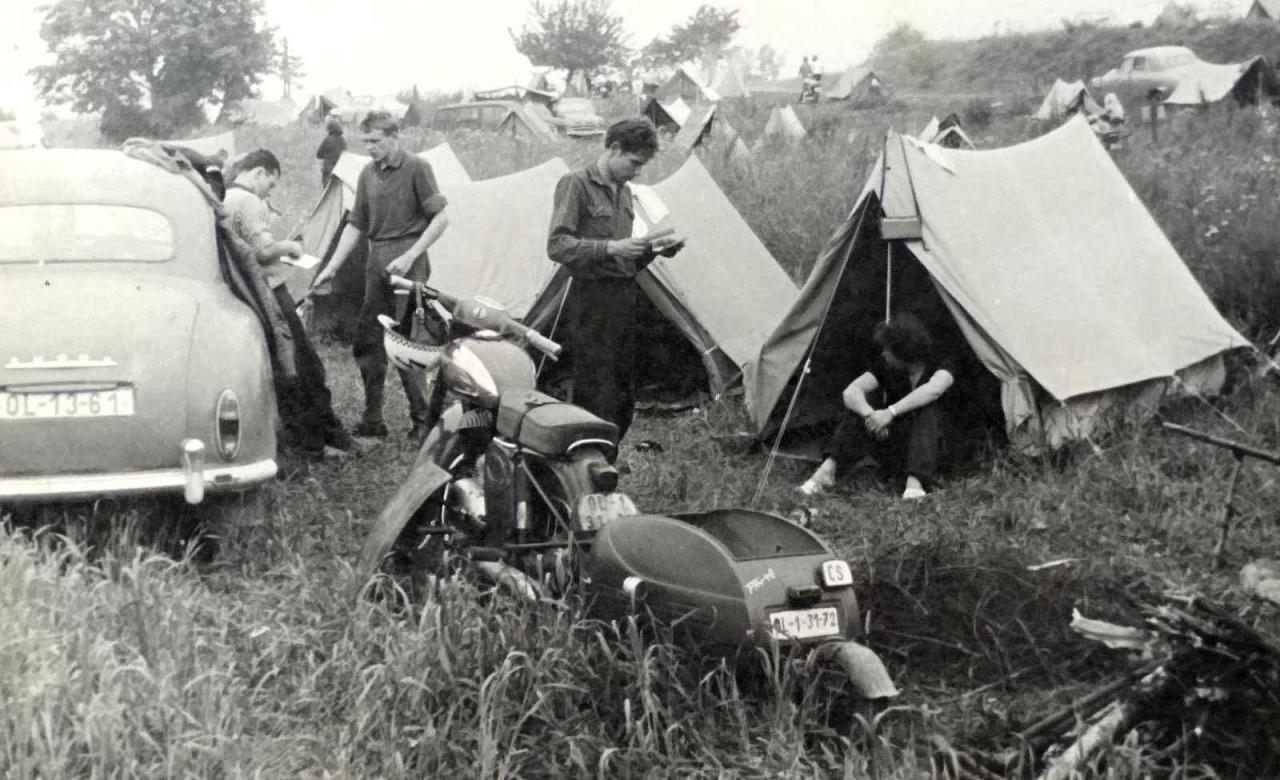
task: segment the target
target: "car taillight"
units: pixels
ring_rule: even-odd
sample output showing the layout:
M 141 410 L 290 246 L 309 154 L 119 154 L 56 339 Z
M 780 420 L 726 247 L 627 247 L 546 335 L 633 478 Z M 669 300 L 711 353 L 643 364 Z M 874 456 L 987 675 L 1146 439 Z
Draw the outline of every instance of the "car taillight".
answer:
M 215 412 L 215 439 L 219 453 L 225 459 L 232 459 L 237 455 L 241 440 L 241 429 L 240 406 L 237 395 L 230 389 L 225 389 L 220 395 L 217 402 Z
M 843 560 L 830 560 L 822 563 L 821 572 L 823 585 L 828 588 L 845 587 L 853 583 L 851 571 L 847 562 Z

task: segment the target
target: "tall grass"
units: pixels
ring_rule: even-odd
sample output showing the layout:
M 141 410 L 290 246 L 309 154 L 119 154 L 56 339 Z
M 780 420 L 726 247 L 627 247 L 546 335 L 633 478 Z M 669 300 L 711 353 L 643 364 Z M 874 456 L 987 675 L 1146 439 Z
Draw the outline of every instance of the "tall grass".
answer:
M 570 611 L 524 609 L 461 586 L 409 613 L 350 596 L 350 564 L 368 526 L 413 459 L 392 440 L 356 461 L 326 465 L 268 488 L 266 530 L 225 541 L 217 564 L 198 566 L 159 555 L 136 531 L 177 521 L 162 509 L 142 523 L 134 509 L 73 512 L 60 523 L 68 541 L 6 532 L 0 545 L 0 764 L 10 776 L 550 776 L 915 777 L 942 769 L 931 734 L 960 745 L 1008 746 L 1008 736 L 1046 710 L 1083 694 L 1123 663 L 1112 652 L 1086 645 L 1066 629 L 1073 605 L 1092 616 L 1124 618 L 1130 597 L 1173 587 L 1199 589 L 1241 607 L 1233 572 L 1254 556 L 1273 555 L 1279 484 L 1270 466 L 1248 464 L 1223 570 L 1209 567 L 1220 501 L 1231 458 L 1211 449 L 1140 426 L 1057 463 L 992 453 L 921 504 L 844 486 L 813 504 L 815 528 L 854 564 L 872 642 L 904 690 L 903 707 L 872 720 L 785 658 L 748 657 L 749 675 L 620 625 L 585 622 Z M 1212 298 L 1237 327 L 1258 338 L 1279 327 L 1276 228 L 1270 214 L 1280 150 L 1271 120 L 1250 111 L 1179 115 L 1162 128 L 1158 145 L 1139 127 L 1116 161 Z M 712 144 L 699 155 L 751 226 L 798 283 L 806 277 L 819 248 L 852 204 L 887 128 L 912 131 L 958 105 L 941 99 L 872 114 L 826 105 L 801 113 L 819 137 L 793 147 L 773 147 L 742 168 Z M 764 462 L 742 439 L 743 410 L 728 399 L 677 417 L 640 417 L 630 438 L 663 448 L 622 450 L 632 470 L 624 486 L 647 512 L 749 504 Z M 1170 418 L 1264 447 L 1280 442 L 1280 401 L 1270 381 L 1240 381 L 1225 400 L 1194 399 L 1167 412 Z M 273 148 L 286 169 L 274 199 L 287 227 L 304 217 L 319 193 L 315 128 L 249 129 L 237 134 L 240 148 Z M 506 174 L 558 155 L 579 166 L 599 153 L 591 142 L 524 143 L 480 134 L 448 138 L 475 178 Z M 359 379 L 345 348 L 322 346 L 338 413 L 352 419 L 359 408 Z M 1148 776 L 1198 764 L 1195 754 L 1165 759 L 1121 746 L 1104 767 L 1116 777 Z M 758 507 L 787 514 L 799 508 L 791 488 L 807 466 L 784 461 L 775 470 Z M 1015 143 L 1043 130 L 1019 119 L 998 118 L 973 134 L 981 147 Z M 724 110 L 750 143 L 768 108 L 745 103 Z M 392 391 L 387 415 L 394 430 L 408 427 L 403 399 Z M 1253 606 L 1251 616 L 1263 632 L 1280 630 L 1275 609 Z M 667 150 L 645 175 L 656 182 L 682 162 Z M 444 139 L 415 131 L 407 136 L 416 150 Z M 1034 573 L 1027 565 L 1065 558 L 1069 562 Z M 1080 242 L 1082 252 L 1106 246 L 1101 236 Z

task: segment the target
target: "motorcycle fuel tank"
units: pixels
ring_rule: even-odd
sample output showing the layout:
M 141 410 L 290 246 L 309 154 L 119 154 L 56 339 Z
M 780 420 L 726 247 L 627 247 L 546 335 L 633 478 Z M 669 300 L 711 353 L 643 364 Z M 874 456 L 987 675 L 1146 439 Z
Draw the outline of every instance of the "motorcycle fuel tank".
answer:
M 470 337 L 459 340 L 448 348 L 448 358 L 441 371 L 442 379 L 449 388 L 460 394 L 471 398 L 485 408 L 495 409 L 502 393 L 515 388 L 533 388 L 537 382 L 533 361 L 523 349 L 507 341 L 480 337 Z

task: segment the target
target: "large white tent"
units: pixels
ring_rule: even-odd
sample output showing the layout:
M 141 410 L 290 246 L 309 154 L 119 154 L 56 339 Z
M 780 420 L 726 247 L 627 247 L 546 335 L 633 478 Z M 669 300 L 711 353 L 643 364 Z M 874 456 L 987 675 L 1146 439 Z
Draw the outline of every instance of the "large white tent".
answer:
M 935 334 L 955 333 L 954 348 L 984 366 L 968 379 L 996 378 L 990 402 L 998 401 L 1010 439 L 1019 448 L 1034 449 L 1092 435 L 1113 421 L 1147 413 L 1167 394 L 1213 392 L 1222 385 L 1222 353 L 1249 344 L 1218 312 L 1082 117 L 1075 118 L 1049 134 L 1013 147 L 988 151 L 951 150 L 891 133 L 855 207 L 824 249 L 796 304 L 745 371 L 748 411 L 760 435 L 777 430 L 788 408 L 791 427 L 832 424 L 841 416 L 840 391 L 869 364 L 871 328 L 893 311 L 909 310 L 927 320 Z M 1105 235 L 1103 244 L 1086 239 Z

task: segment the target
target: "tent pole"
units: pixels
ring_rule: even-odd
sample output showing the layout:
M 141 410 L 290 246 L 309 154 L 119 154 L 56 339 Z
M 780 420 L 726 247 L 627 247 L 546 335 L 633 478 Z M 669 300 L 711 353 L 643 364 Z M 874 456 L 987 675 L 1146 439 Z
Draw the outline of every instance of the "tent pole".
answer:
M 831 296 L 827 302 L 807 354 L 796 381 L 796 385 L 757 485 L 749 505 L 751 507 L 757 506 L 780 448 L 782 438 L 786 431 L 794 411 L 805 378 L 810 373 L 811 361 L 840 287 L 839 281 L 843 278 L 856 247 L 866 213 L 867 207 L 865 203 L 852 236 L 848 251 L 845 255 Z
M 886 275 L 885 298 L 885 322 L 888 323 L 891 317 L 892 266 L 892 252 L 893 242 L 886 242 Z
M 553 340 L 565 305 L 572 288 L 573 277 L 569 276 L 565 289 L 558 304 L 556 314 L 551 325 L 550 332 L 546 334 L 546 338 Z M 535 380 L 539 377 L 548 357 L 544 352 L 540 358 L 538 366 L 535 374 Z

